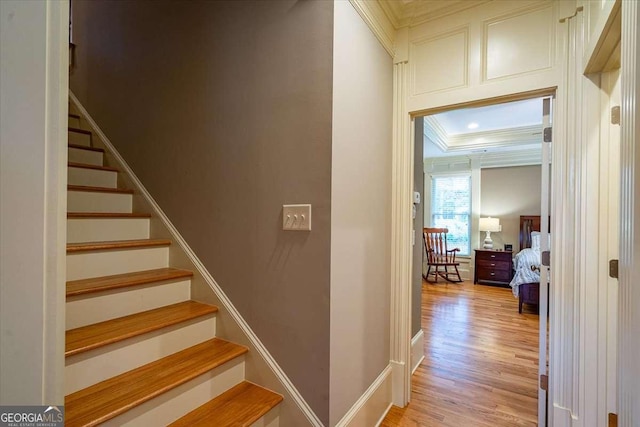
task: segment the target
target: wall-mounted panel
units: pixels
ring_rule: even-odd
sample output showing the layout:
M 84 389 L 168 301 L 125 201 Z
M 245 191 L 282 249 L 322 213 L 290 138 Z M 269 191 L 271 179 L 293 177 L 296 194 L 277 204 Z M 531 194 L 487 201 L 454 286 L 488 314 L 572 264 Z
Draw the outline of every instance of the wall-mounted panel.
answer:
M 485 22 L 484 27 L 483 66 L 484 80 L 490 80 L 520 75 L 550 68 L 553 64 L 554 42 L 554 34 L 553 9 L 550 4 L 543 8 L 528 11 L 524 13 L 520 12 L 505 16 Z
M 468 41 L 469 35 L 467 27 L 456 31 L 435 37 L 412 42 L 410 47 L 411 67 L 411 94 L 415 95 L 462 87 L 468 85 Z
M 573 13 L 575 8 L 565 7 L 565 2 L 546 0 L 503 0 L 482 4 L 442 18 L 418 25 L 409 27 L 408 47 L 409 55 L 408 66 L 410 73 L 407 101 L 407 111 L 414 113 L 436 108 L 461 104 L 518 93 L 552 89 L 560 82 L 556 58 L 558 51 L 555 46 L 559 29 L 563 24 L 558 23 L 558 17 Z

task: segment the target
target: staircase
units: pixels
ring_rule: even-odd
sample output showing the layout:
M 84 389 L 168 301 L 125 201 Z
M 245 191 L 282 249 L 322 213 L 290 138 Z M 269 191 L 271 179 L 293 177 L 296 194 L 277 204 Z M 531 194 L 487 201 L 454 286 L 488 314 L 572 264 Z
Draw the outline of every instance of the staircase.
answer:
M 95 146 L 92 133 L 83 128 L 84 121 L 78 114 L 69 114 L 66 320 L 65 369 L 65 426 L 117 425 L 146 426 L 278 426 L 278 405 L 283 399 L 281 395 L 244 380 L 247 348 L 216 337 L 216 307 L 190 299 L 191 271 L 171 267 L 169 261 L 170 240 L 154 238 L 150 234 L 151 215 L 133 211 L 133 190 L 118 188 L 118 169 L 105 165 L 105 151 Z

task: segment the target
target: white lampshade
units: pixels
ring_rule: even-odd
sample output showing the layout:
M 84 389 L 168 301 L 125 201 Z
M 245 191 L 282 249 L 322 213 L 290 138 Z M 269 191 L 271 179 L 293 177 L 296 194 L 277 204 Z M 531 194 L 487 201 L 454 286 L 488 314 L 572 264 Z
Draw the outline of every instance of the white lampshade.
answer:
M 482 231 L 497 232 L 501 231 L 501 227 L 498 218 L 486 217 L 488 218 L 480 218 L 479 223 L 479 230 Z
M 484 242 L 483 249 L 493 249 L 493 243 L 491 237 L 491 232 L 497 232 L 501 231 L 501 227 L 499 223 L 499 218 L 494 218 L 489 217 L 485 218 L 480 218 L 479 225 L 479 230 L 486 232 L 486 236 Z

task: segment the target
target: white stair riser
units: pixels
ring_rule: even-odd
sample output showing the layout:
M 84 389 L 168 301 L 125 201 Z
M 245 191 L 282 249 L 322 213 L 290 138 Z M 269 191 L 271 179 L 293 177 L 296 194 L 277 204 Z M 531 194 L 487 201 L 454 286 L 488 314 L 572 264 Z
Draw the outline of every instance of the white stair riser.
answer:
M 251 425 L 251 427 L 279 427 L 279 409 L 280 405 L 278 405 L 272 409 L 266 414 Z
M 68 143 L 71 144 L 80 145 L 90 147 L 91 145 L 91 136 L 92 135 L 73 131 L 68 131 Z
M 215 315 L 210 315 L 204 318 L 196 319 L 116 343 L 94 350 L 65 358 L 65 394 L 71 393 L 112 377 L 136 368 L 210 339 L 215 336 Z
M 99 166 L 103 166 L 103 153 L 98 151 L 86 150 L 77 148 L 69 147 L 68 150 L 68 162 L 88 164 Z
M 190 296 L 190 279 L 185 280 L 148 284 L 132 287 L 117 289 L 67 298 L 66 303 L 66 330 L 72 329 L 108 320 L 189 300 Z
M 117 177 L 118 173 L 114 171 L 72 167 L 68 167 L 68 185 L 75 185 L 99 187 L 113 188 L 117 188 Z
M 77 128 L 81 128 L 80 121 L 80 119 L 75 117 L 69 117 L 68 120 L 68 126 L 70 127 Z
M 149 230 L 150 218 L 73 218 L 67 220 L 67 243 L 102 241 L 145 239 L 149 239 Z
M 67 280 L 75 280 L 119 274 L 130 273 L 138 271 L 168 267 L 168 258 L 169 250 L 167 246 L 157 247 L 137 249 L 81 252 L 77 253 L 67 254 L 66 260 L 67 266 Z
M 185 414 L 214 398 L 243 380 L 244 376 L 244 357 L 242 356 L 167 392 L 156 398 L 144 403 L 113 419 L 101 425 L 102 427 L 121 426 L 155 426 L 166 425 L 176 420 Z
M 132 213 L 132 194 L 95 192 L 79 191 L 68 191 L 67 196 L 67 207 L 69 212 L 96 212 L 119 213 Z

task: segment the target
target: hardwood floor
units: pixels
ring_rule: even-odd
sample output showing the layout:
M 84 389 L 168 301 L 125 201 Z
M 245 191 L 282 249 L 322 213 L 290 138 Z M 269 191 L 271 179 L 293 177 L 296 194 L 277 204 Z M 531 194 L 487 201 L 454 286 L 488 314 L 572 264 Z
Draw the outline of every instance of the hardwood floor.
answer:
M 533 307 L 525 306 L 522 314 L 518 314 L 518 302 L 511 293 L 511 289 L 473 284 L 467 281 L 460 284 L 433 284 L 422 282 L 422 327 L 425 333 L 425 358 L 412 377 L 412 402 L 405 408 L 392 407 L 381 425 L 385 427 L 398 426 L 478 427 L 491 426 L 536 426 L 537 420 L 538 318 Z

